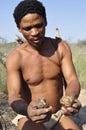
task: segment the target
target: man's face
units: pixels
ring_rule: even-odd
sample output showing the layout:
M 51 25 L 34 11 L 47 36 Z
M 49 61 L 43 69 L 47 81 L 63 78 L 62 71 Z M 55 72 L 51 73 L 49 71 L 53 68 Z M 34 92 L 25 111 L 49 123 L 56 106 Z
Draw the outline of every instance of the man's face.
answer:
M 26 39 L 30 45 L 36 48 L 38 48 L 42 43 L 44 38 L 45 32 L 45 23 L 44 18 L 40 15 L 36 13 L 34 13 L 30 14 L 32 13 L 25 15 L 21 20 L 20 25 L 19 23 L 20 27 L 19 25 L 19 30 L 23 35 Z

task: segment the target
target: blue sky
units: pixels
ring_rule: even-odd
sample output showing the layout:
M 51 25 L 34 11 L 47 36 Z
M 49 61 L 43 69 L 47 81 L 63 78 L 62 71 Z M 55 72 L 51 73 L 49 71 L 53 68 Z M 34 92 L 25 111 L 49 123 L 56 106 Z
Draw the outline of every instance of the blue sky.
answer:
M 72 42 L 76 42 L 78 40 L 82 40 L 86 39 L 86 0 L 40 0 L 44 5 L 46 9 L 47 17 L 48 24 L 46 28 L 46 36 L 53 37 L 55 37 L 56 33 L 55 30 L 57 26 L 60 30 L 61 36 L 64 40 L 68 40 Z M 15 35 L 17 34 L 21 36 L 22 36 L 18 31 L 12 15 L 15 7 L 21 0 L 2 0 L 1 4 L 0 5 L 0 37 L 6 38 L 8 42 L 13 41 L 15 41 Z

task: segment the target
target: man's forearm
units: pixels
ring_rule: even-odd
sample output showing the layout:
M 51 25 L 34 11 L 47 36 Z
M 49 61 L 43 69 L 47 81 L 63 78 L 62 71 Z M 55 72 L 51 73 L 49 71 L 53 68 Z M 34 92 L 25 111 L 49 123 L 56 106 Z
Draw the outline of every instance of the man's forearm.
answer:
M 69 96 L 72 96 L 76 98 L 79 96 L 80 90 L 80 85 L 78 81 L 73 81 L 68 85 L 67 86 L 65 94 Z
M 27 113 L 27 109 L 28 105 L 25 101 L 20 99 L 21 100 L 16 100 L 11 103 L 11 106 L 13 110 L 19 114 L 28 116 Z

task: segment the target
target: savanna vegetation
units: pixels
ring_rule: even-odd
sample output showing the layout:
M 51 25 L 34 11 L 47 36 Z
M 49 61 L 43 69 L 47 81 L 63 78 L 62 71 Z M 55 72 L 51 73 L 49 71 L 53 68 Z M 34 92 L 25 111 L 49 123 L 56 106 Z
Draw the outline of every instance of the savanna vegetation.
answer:
M 86 89 L 86 39 L 81 41 L 80 39 L 77 43 L 78 44 L 70 44 L 71 50 L 72 50 L 73 60 L 76 70 L 80 83 L 82 88 Z
M 75 44 L 69 44 L 71 48 L 72 52 L 73 60 L 76 70 L 81 86 L 81 87 L 86 89 L 86 39 L 84 40 L 80 40 Z M 7 57 L 8 53 L 11 53 L 9 52 L 13 50 L 11 49 L 14 49 L 18 44 L 16 42 L 8 43 L 4 41 L 3 43 L 0 43 L 0 91 L 2 91 L 6 93 L 7 93 L 6 84 L 7 77 L 5 65 L 6 55 Z

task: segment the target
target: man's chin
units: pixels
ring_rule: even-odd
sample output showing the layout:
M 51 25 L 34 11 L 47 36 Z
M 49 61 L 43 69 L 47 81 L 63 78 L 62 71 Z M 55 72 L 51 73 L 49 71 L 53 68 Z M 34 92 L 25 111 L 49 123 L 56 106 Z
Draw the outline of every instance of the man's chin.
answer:
M 37 49 L 41 47 L 40 46 L 43 44 L 41 43 L 30 43 L 31 46 Z

